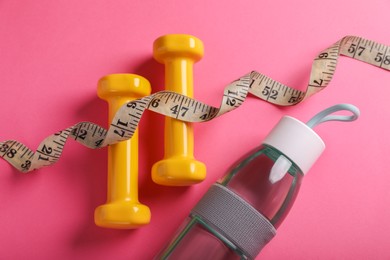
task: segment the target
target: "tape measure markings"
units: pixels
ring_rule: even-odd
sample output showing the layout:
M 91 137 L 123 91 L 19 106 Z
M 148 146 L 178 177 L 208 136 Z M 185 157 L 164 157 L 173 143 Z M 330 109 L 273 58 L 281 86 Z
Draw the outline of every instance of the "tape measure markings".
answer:
M 219 109 L 183 95 L 170 91 L 161 91 L 140 99 L 134 100 L 124 105 L 118 110 L 109 126 L 108 130 L 96 124 L 89 122 L 82 122 L 49 136 L 42 141 L 35 153 L 26 146 L 14 140 L 8 140 L 0 143 L 0 156 L 20 171 L 27 172 L 52 164 L 58 161 L 65 145 L 69 138 L 73 139 L 87 147 L 94 149 L 104 147 L 131 138 L 135 132 L 145 110 L 147 109 L 163 115 L 187 122 L 205 122 L 235 109 L 242 105 L 249 93 L 270 103 L 282 106 L 288 106 L 295 105 L 324 89 L 330 83 L 335 71 L 339 56 L 344 55 L 368 63 L 386 70 L 390 70 L 390 55 L 388 54 L 389 46 L 381 44 L 355 36 L 346 36 L 331 46 L 322 51 L 313 61 L 312 67 L 306 91 L 301 91 L 287 86 L 263 74 L 253 71 L 234 81 L 225 88 Z
M 360 38 L 360 37 L 351 36 L 346 38 L 346 42 L 351 44 L 345 44 L 341 46 L 340 51 L 341 54 L 373 65 L 390 71 L 390 55 L 388 55 L 389 46 L 377 43 L 373 41 Z

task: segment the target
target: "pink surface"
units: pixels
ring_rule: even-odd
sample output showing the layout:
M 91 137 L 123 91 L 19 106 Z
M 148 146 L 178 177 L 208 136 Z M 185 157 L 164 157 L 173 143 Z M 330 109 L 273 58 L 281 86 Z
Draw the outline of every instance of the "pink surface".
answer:
M 20 174 L 4 161 L 0 159 L 0 259 L 151 259 L 167 242 L 195 204 L 213 182 L 222 176 L 229 166 L 244 153 L 257 146 L 282 115 L 288 114 L 304 121 L 323 108 L 341 102 L 353 103 L 362 110 L 361 118 L 352 124 L 331 123 L 316 128 L 327 144 L 327 150 L 306 177 L 295 205 L 273 240 L 259 255 L 258 259 L 390 259 L 390 176 L 388 172 L 389 121 L 390 72 L 341 56 L 333 81 L 328 88 L 296 107 L 280 108 L 251 97 L 238 109 L 211 122 L 195 125 L 195 156 L 208 166 L 208 177 L 203 183 L 189 188 L 162 187 L 153 183 L 149 174 L 152 164 L 162 158 L 163 116 L 147 112 L 142 120 L 140 128 L 140 201 L 152 208 L 151 224 L 138 230 L 111 230 L 96 227 L 93 220 L 94 208 L 106 201 L 106 149 L 90 150 L 73 141 L 67 143 L 62 157 L 56 165 L 28 175 Z M 288 1 L 137 1 L 34 1 L 30 0 L 20 1 L 2 0 L 0 4 L 0 47 L 1 117 L 0 140 L 16 139 L 34 149 L 48 135 L 81 121 L 90 121 L 107 126 L 107 105 L 96 96 L 96 84 L 99 78 L 107 74 L 124 72 L 141 74 L 151 81 L 154 92 L 163 89 L 163 67 L 152 59 L 152 42 L 159 36 L 170 33 L 191 33 L 204 41 L 206 54 L 195 67 L 195 97 L 211 105 L 219 106 L 224 85 L 254 69 L 293 87 L 304 89 L 308 80 L 312 59 L 322 50 L 346 35 L 357 35 L 389 45 L 390 2 L 386 0 L 358 1 L 329 0 L 316 3 L 308 0 Z

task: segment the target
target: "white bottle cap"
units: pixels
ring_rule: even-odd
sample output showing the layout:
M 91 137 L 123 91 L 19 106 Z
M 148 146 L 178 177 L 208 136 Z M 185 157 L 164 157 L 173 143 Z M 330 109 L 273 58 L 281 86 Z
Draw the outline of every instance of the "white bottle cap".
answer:
M 292 117 L 284 116 L 268 135 L 262 143 L 273 147 L 281 152 L 291 160 L 302 170 L 303 174 L 306 174 L 311 167 L 321 155 L 325 148 L 325 145 L 322 139 L 308 126 L 304 123 Z

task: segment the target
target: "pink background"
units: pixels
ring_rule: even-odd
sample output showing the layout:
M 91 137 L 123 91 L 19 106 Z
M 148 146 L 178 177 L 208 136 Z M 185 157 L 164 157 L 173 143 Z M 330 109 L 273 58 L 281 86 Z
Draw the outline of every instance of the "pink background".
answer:
M 151 224 L 138 230 L 111 230 L 96 227 L 93 220 L 94 209 L 106 200 L 106 149 L 91 150 L 69 140 L 59 163 L 28 175 L 20 174 L 4 161 L 0 159 L 0 259 L 151 259 L 166 243 L 210 185 L 222 176 L 229 166 L 244 153 L 257 146 L 282 115 L 288 114 L 305 121 L 321 109 L 340 102 L 354 103 L 362 110 L 361 118 L 352 124 L 330 123 L 316 128 L 327 144 L 327 150 L 306 177 L 296 203 L 274 238 L 257 259 L 390 259 L 390 181 L 388 152 L 390 127 L 389 120 L 390 72 L 341 56 L 333 81 L 327 89 L 295 107 L 280 108 L 251 97 L 237 110 L 210 122 L 195 125 L 195 156 L 208 166 L 208 177 L 203 183 L 189 188 L 162 187 L 153 183 L 149 174 L 152 164 L 163 157 L 163 117 L 148 111 L 142 119 L 140 127 L 140 201 L 152 208 Z M 96 96 L 96 83 L 100 77 L 113 73 L 135 73 L 145 76 L 151 81 L 154 92 L 164 89 L 163 67 L 152 59 L 152 43 L 159 36 L 170 33 L 187 33 L 199 37 L 205 43 L 205 56 L 195 67 L 195 97 L 211 105 L 219 106 L 224 88 L 228 83 L 252 70 L 257 70 L 292 87 L 305 89 L 313 58 L 322 50 L 346 35 L 357 35 L 389 45 L 390 2 L 386 0 L 356 1 L 352 0 L 298 1 L 269 0 L 261 1 L 169 1 L 133 0 L 101 1 L 1 0 L 0 5 L 0 98 L 0 140 L 16 139 L 35 149 L 46 136 L 81 121 L 90 121 L 107 126 L 107 105 Z

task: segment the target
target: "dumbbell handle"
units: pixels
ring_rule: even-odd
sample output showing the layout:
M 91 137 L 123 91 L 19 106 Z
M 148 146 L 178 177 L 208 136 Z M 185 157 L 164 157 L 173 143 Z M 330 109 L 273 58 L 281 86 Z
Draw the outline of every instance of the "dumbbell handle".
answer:
M 191 123 L 185 123 L 174 118 L 166 117 L 165 122 L 164 138 L 165 142 L 164 150 L 165 152 L 165 158 L 177 156 L 193 157 L 194 143 L 193 127 Z M 189 97 L 193 97 L 193 67 L 194 61 L 188 58 L 182 57 L 177 57 L 174 59 L 167 59 L 165 63 L 165 83 L 166 89 L 172 91 L 185 95 Z M 180 111 L 175 112 L 180 114 Z
M 108 184 L 107 201 L 129 201 L 138 202 L 138 129 L 137 129 L 130 140 L 123 141 L 108 147 Z M 109 105 L 109 122 L 112 121 L 118 109 L 123 105 L 137 98 L 132 98 L 128 97 L 114 97 L 107 100 Z

